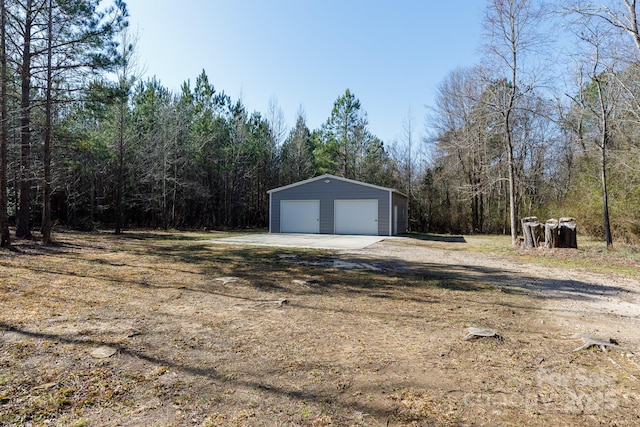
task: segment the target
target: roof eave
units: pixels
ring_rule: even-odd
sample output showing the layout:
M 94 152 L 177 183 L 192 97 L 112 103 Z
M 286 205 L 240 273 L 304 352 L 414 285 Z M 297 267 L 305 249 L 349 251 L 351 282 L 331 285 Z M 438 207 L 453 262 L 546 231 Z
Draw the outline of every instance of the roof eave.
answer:
M 329 174 L 324 174 L 319 176 L 318 176 L 284 186 L 272 189 L 267 191 L 268 194 L 270 194 L 292 188 L 312 182 L 319 180 L 326 179 L 335 179 L 346 182 L 369 187 L 384 191 L 392 192 L 408 198 L 408 196 L 394 189 L 380 186 L 360 181 L 350 179 Z

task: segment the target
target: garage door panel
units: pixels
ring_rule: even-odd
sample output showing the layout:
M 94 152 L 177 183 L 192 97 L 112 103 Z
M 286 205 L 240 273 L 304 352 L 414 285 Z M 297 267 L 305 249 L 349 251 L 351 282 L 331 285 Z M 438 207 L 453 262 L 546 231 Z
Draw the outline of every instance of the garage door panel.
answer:
M 319 222 L 320 204 L 319 200 L 283 200 L 281 203 L 281 227 L 280 229 L 282 233 L 304 233 L 319 234 Z
M 378 235 L 378 200 L 374 199 L 368 200 L 336 200 L 334 205 L 335 233 L 340 234 Z

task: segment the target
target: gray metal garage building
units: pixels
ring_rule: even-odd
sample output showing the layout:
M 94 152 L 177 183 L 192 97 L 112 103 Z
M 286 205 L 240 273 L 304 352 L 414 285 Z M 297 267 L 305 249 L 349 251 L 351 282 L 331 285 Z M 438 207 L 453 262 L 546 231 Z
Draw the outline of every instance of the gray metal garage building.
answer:
M 393 189 L 383 187 L 332 175 L 327 174 L 270 190 L 269 192 L 269 232 L 274 233 L 348 234 L 363 235 L 393 235 L 406 232 L 408 224 L 408 200 L 407 196 Z

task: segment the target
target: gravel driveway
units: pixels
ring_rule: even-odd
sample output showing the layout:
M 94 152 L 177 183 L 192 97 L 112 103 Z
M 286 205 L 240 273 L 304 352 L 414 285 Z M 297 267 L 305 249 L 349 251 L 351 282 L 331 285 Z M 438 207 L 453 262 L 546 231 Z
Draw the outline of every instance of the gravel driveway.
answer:
M 389 239 L 363 249 L 347 252 L 354 256 L 439 266 L 448 265 L 452 272 L 460 272 L 493 284 L 505 291 L 523 291 L 544 299 L 544 306 L 549 315 L 549 321 L 561 327 L 569 334 L 584 333 L 616 339 L 630 347 L 636 352 L 640 352 L 640 283 L 637 279 L 624 275 L 597 273 L 580 269 L 554 267 L 526 262 L 521 262 L 514 258 L 495 254 L 443 249 L 414 244 L 400 239 Z

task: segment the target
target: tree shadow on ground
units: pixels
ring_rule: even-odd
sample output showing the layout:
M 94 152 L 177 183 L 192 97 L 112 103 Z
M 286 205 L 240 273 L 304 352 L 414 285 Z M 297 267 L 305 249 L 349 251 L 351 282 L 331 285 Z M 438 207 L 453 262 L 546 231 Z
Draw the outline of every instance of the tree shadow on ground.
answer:
M 230 246 L 224 250 L 225 256 L 232 254 L 233 265 L 228 265 L 230 273 L 264 289 L 269 288 L 269 282 L 274 283 L 273 288 L 280 291 L 282 279 L 313 277 L 319 277 L 319 284 L 308 291 L 318 293 L 332 292 L 367 293 L 382 289 L 396 289 L 400 286 L 409 289 L 434 287 L 456 291 L 493 291 L 497 289 L 506 292 L 527 294 L 534 298 L 566 299 L 571 300 L 589 300 L 613 295 L 626 290 L 620 287 L 570 279 L 544 278 L 530 276 L 513 270 L 474 265 L 458 265 L 410 262 L 399 258 L 389 257 L 384 259 L 361 257 L 324 251 L 294 250 L 287 248 L 287 258 L 279 259 L 280 248 Z M 191 260 L 195 256 L 203 259 L 208 256 L 199 251 L 211 251 L 204 244 L 193 253 L 193 246 L 182 246 L 176 245 L 158 255 L 179 259 Z M 336 260 L 349 264 L 356 264 L 355 268 L 341 269 L 330 264 Z M 211 274 L 204 269 L 202 274 Z
M 399 236 L 404 237 L 420 240 L 434 242 L 453 243 L 467 243 L 466 239 L 461 235 L 442 235 L 426 233 L 406 233 Z
M 68 275 L 77 283 L 76 277 L 94 277 L 105 281 L 106 286 L 120 286 L 139 287 L 157 297 L 166 288 L 195 295 L 194 299 L 180 304 L 192 304 L 205 294 L 235 299 L 229 306 L 254 306 L 272 295 L 284 296 L 299 295 L 299 299 L 292 297 L 291 306 L 301 309 L 323 311 L 329 319 L 336 313 L 366 315 L 382 322 L 391 319 L 397 323 L 421 322 L 425 316 L 409 312 L 390 312 L 387 305 L 377 304 L 389 301 L 425 304 L 448 303 L 447 298 L 456 295 L 458 300 L 454 305 L 482 304 L 483 312 L 492 313 L 501 305 L 511 308 L 521 300 L 523 310 L 531 310 L 527 300 L 493 298 L 496 291 L 529 294 L 532 289 L 540 293 L 539 297 L 583 300 L 616 294 L 621 288 L 573 280 L 541 279 L 505 269 L 473 265 L 448 265 L 435 263 L 407 262 L 399 258 L 378 259 L 324 251 L 229 246 L 212 248 L 205 244 L 177 240 L 168 245 L 129 246 L 121 248 L 134 256 L 124 266 L 147 269 L 156 260 L 159 270 L 169 276 L 172 271 L 189 274 L 184 282 L 166 282 L 161 277 L 153 281 L 117 280 L 108 277 L 112 268 L 119 268 L 98 252 L 81 257 L 60 247 L 58 255 L 71 263 L 83 263 L 94 268 L 84 269 L 82 275 L 63 269 L 53 272 L 34 265 L 19 266 L 44 274 Z M 375 416 L 382 423 L 395 415 L 387 408 L 362 400 L 355 402 L 328 388 L 306 388 L 290 384 L 268 371 L 249 371 L 238 377 L 226 375 L 217 365 L 200 363 L 193 357 L 171 358 L 157 349 L 146 349 L 133 342 L 127 342 L 82 338 L 74 335 L 45 332 L 10 321 L 0 323 L 0 330 L 35 339 L 81 346 L 107 345 L 118 349 L 120 354 L 156 365 L 172 368 L 182 373 L 199 376 L 230 389 L 249 388 L 269 396 L 300 402 L 315 402 L 322 406 L 327 404 L 349 411 L 357 411 Z M 362 307 L 368 310 L 356 310 L 350 305 L 351 297 L 371 298 Z M 223 274 L 238 277 L 238 283 L 225 285 L 215 279 Z M 296 278 L 313 280 L 309 287 L 292 286 L 291 281 Z M 333 260 L 357 265 L 351 269 L 337 268 Z M 347 304 L 333 305 L 332 295 L 346 298 Z M 132 306 L 126 310 L 127 316 L 136 316 L 140 307 Z M 300 371 L 303 375 L 311 375 L 315 367 L 305 365 Z M 399 390 L 409 386 L 398 381 L 387 388 Z M 168 324 L 173 313 L 163 311 L 161 318 Z M 314 295 L 320 295 L 327 304 L 316 306 Z M 179 263 L 195 264 L 193 271 L 186 271 Z M 151 257 L 140 263 L 135 255 Z M 488 298 L 479 295 L 486 292 L 495 292 Z M 1 262 L 3 266 L 12 267 L 11 262 Z M 162 300 L 163 304 L 173 304 L 173 300 Z M 278 255 L 284 252 L 291 256 L 282 258 Z M 445 292 L 430 292 L 431 288 Z
M 628 291 L 620 287 L 569 279 L 543 278 L 525 275 L 513 270 L 474 265 L 409 262 L 399 258 L 390 257 L 383 259 L 367 257 L 360 257 L 323 250 L 241 246 L 231 245 L 224 247 L 216 245 L 214 249 L 206 243 L 177 239 L 172 239 L 170 244 L 158 245 L 153 244 L 125 246 L 119 249 L 136 255 L 150 256 L 159 260 L 156 266 L 114 263 L 109 259 L 102 259 L 99 252 L 100 244 L 89 244 L 84 249 L 97 250 L 90 259 L 78 260 L 75 251 L 83 248 L 81 242 L 34 250 L 42 255 L 54 253 L 58 256 L 68 258 L 70 263 L 86 262 L 113 268 L 125 267 L 165 271 L 168 275 L 175 271 L 195 276 L 192 284 L 181 283 L 180 288 L 197 292 L 215 293 L 223 289 L 226 294 L 230 288 L 222 288 L 212 281 L 218 275 L 232 275 L 260 291 L 278 293 L 291 289 L 282 285 L 296 279 L 315 278 L 315 285 L 296 292 L 310 294 L 325 294 L 330 292 L 375 294 L 385 290 L 438 288 L 454 291 L 473 292 L 500 291 L 526 294 L 534 298 L 589 300 Z M 81 274 L 62 268 L 58 270 L 44 269 L 40 266 L 23 266 L 36 272 L 92 278 L 143 287 L 172 288 L 172 283 L 158 284 L 143 280 L 118 279 L 92 269 L 85 270 Z M 396 292 L 384 298 L 417 298 L 414 296 Z M 198 265 L 192 272 L 179 268 L 180 263 Z M 147 236 L 138 234 L 126 239 L 136 242 Z M 343 265 L 352 266 L 346 268 L 336 267 L 336 261 Z M 153 242 L 158 241 L 157 236 L 151 234 Z M 4 262 L 0 265 L 11 266 L 10 262 Z M 286 252 L 286 258 L 279 257 Z
M 101 340 L 82 339 L 66 335 L 30 331 L 0 321 L 0 331 L 14 333 L 27 338 L 47 341 L 54 344 L 61 343 L 86 347 L 93 347 L 106 346 L 116 349 L 119 354 L 139 359 L 157 366 L 170 368 L 180 372 L 206 378 L 216 383 L 222 383 L 228 388 L 239 388 L 244 387 L 289 400 L 292 399 L 299 402 L 314 402 L 322 405 L 329 403 L 344 410 L 357 411 L 371 415 L 379 419 L 391 418 L 394 414 L 383 408 L 360 401 L 344 401 L 331 390 L 321 390 L 315 391 L 290 388 L 271 380 L 274 376 L 264 371 L 260 377 L 234 378 L 224 374 L 215 367 L 208 367 L 198 366 L 196 362 L 192 364 L 174 361 L 131 348 L 125 344 L 108 342 Z M 313 370 L 313 366 L 308 366 L 309 371 Z

